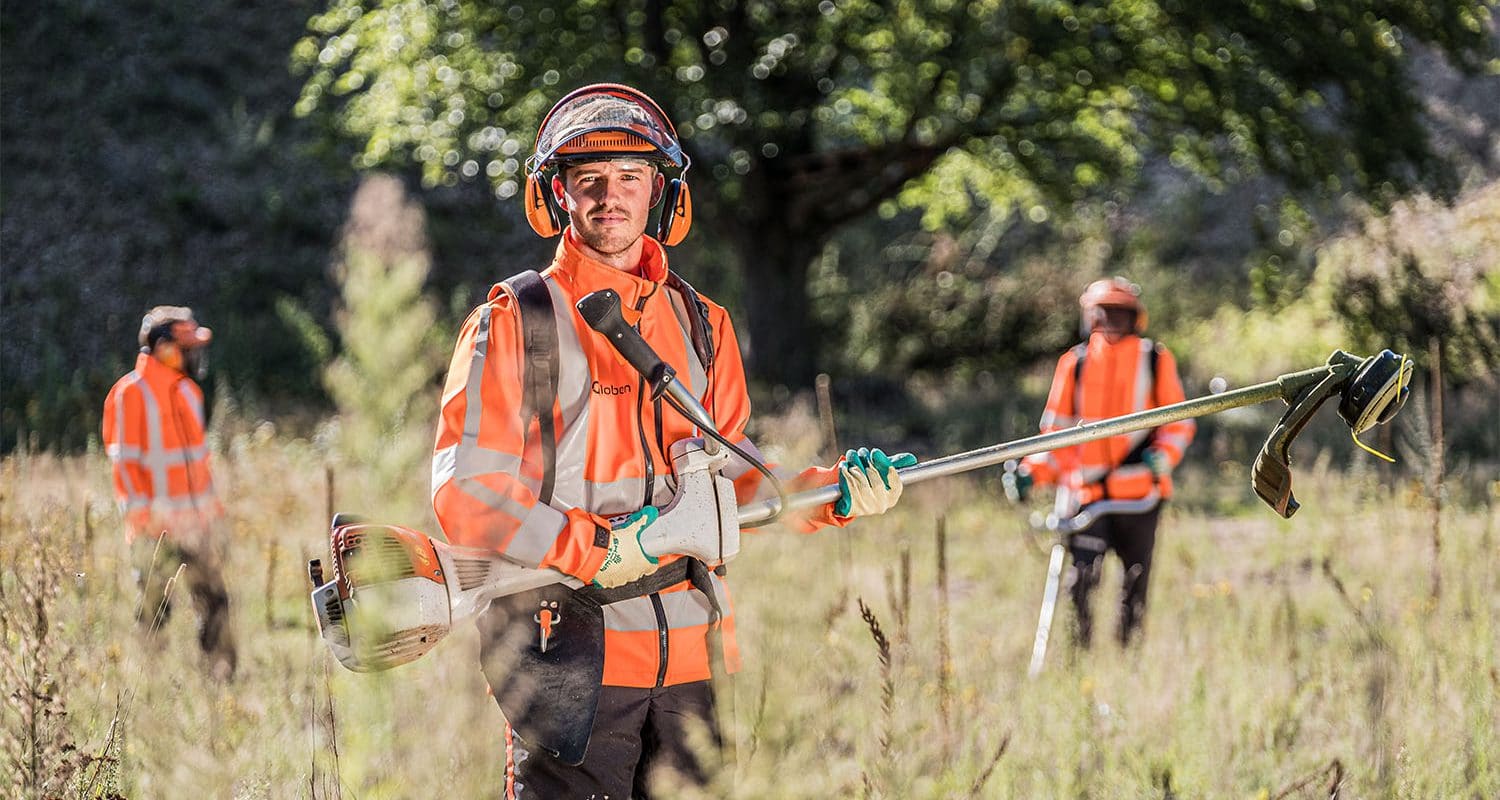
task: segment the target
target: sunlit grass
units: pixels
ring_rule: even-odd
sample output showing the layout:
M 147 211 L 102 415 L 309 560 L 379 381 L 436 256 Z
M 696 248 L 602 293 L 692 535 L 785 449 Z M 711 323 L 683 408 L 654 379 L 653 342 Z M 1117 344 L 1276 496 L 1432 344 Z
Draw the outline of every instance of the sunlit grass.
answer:
M 896 511 L 838 534 L 803 536 L 771 531 L 751 537 L 730 571 L 746 668 L 733 682 L 724 715 L 737 747 L 719 781 L 701 796 L 745 798 L 1164 797 L 1324 797 L 1340 775 L 1342 797 L 1500 797 L 1500 652 L 1494 622 L 1500 603 L 1500 521 L 1493 506 L 1446 512 L 1441 595 L 1431 597 L 1430 512 L 1419 496 L 1336 474 L 1313 461 L 1297 475 L 1303 510 L 1290 522 L 1258 508 L 1229 519 L 1169 510 L 1160 537 L 1144 642 L 1124 652 L 1111 642 L 1119 568 L 1113 561 L 1098 595 L 1099 645 L 1085 653 L 1067 646 L 1067 604 L 1061 605 L 1046 668 L 1035 681 L 1025 678 L 1050 544 L 982 478 L 914 486 Z M 12 700 L 2 728 L 13 796 L 238 797 L 494 797 L 501 783 L 501 719 L 477 669 L 477 643 L 466 628 L 419 662 L 380 675 L 355 675 L 336 665 L 316 635 L 307 599 L 306 558 L 326 556 L 327 473 L 317 448 L 262 431 L 224 435 L 217 463 L 235 540 L 227 572 L 242 668 L 232 685 L 216 685 L 200 666 L 187 602 L 154 641 L 133 622 L 137 598 L 102 459 L 16 455 L 4 461 L 0 533 L 8 698 L 36 659 L 33 605 L 19 591 L 39 577 L 56 590 L 47 605 L 50 703 L 66 713 L 30 735 Z M 936 551 L 938 519 L 945 519 L 951 685 L 943 688 Z M 40 740 L 53 760 L 38 764 L 36 778 L 72 777 L 68 786 L 33 794 L 16 759 Z M 357 493 L 361 475 L 334 472 L 334 496 Z M 883 672 L 873 626 L 889 641 L 889 673 Z M 426 481 L 416 480 L 402 506 L 419 508 Z M 813 456 L 783 450 L 787 464 Z M 391 520 L 431 528 L 431 519 Z

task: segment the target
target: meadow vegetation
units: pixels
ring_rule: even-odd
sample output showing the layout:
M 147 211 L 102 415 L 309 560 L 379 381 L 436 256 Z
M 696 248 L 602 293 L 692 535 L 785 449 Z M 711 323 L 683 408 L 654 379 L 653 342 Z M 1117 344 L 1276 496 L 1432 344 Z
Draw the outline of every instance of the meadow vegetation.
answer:
M 1421 487 L 1311 451 L 1295 465 L 1303 510 L 1290 522 L 1252 504 L 1243 463 L 1193 471 L 1163 527 L 1145 641 L 1123 652 L 1106 635 L 1087 653 L 1066 645 L 1066 606 L 1041 676 L 1025 677 L 1050 542 L 1028 528 L 1025 511 L 1006 507 L 990 474 L 917 486 L 894 512 L 836 533 L 806 537 L 774 530 L 752 537 L 731 571 L 746 669 L 729 684 L 726 720 L 737 748 L 707 797 L 768 798 L 1500 797 L 1500 541 L 1500 501 L 1492 484 L 1445 508 L 1441 593 L 1431 586 L 1430 508 Z M 18 451 L 0 466 L 0 601 L 3 605 L 6 797 L 345 797 L 496 796 L 501 781 L 500 714 L 484 692 L 472 631 L 463 630 L 417 663 L 375 676 L 345 672 L 321 644 L 307 601 L 306 559 L 325 555 L 327 512 L 377 478 L 374 472 L 336 463 L 322 443 L 221 414 L 211 439 L 234 542 L 227 574 L 242 662 L 235 682 L 217 685 L 200 667 L 186 603 L 156 636 L 145 635 L 102 453 L 64 457 Z M 796 411 L 761 423 L 757 433 L 789 465 L 818 459 L 815 415 Z M 428 488 L 420 476 L 401 488 L 396 508 L 421 508 Z M 1098 599 L 1107 635 L 1118 572 L 1113 566 Z M 390 519 L 436 532 L 429 517 Z

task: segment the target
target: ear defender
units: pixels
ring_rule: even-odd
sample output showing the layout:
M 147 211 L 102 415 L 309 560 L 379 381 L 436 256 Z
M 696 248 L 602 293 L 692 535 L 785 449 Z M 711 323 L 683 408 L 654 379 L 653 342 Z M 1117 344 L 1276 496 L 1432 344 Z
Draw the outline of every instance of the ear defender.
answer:
M 533 230 L 542 238 L 551 238 L 561 234 L 563 228 L 561 212 L 551 194 L 549 183 L 544 177 L 542 171 L 538 171 L 527 178 L 525 194 L 525 211 L 527 220 Z
M 690 192 L 687 183 L 682 178 L 673 178 L 666 184 L 661 203 L 661 209 L 656 238 L 665 246 L 675 246 L 685 239 L 691 227 L 692 215 Z

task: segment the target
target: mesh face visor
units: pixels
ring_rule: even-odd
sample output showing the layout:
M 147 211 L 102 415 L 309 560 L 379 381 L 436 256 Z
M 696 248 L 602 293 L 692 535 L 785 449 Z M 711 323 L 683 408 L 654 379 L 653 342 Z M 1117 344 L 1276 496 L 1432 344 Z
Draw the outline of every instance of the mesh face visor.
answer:
M 533 174 L 555 162 L 586 159 L 603 159 L 634 156 L 660 162 L 669 166 L 686 169 L 688 161 L 667 120 L 641 104 L 614 94 L 602 92 L 581 95 L 554 110 L 539 131 L 535 152 L 526 162 L 527 172 Z

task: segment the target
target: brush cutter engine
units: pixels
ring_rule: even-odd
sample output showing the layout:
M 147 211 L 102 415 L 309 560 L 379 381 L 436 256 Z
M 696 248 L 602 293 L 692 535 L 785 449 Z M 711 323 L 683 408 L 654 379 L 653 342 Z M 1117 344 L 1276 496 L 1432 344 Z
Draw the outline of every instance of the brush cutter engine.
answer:
M 554 570 L 524 567 L 489 549 L 452 545 L 403 526 L 367 523 L 349 514 L 335 515 L 330 532 L 333 578 L 325 583 L 321 561 L 309 562 L 309 573 L 313 583 L 312 602 L 324 640 L 343 666 L 358 672 L 383 671 L 421 657 L 445 637 L 454 625 L 484 612 L 492 599 L 559 583 L 578 589 L 584 583 Z M 677 441 L 671 449 L 679 489 L 641 539 L 642 548 L 652 556 L 680 554 L 696 557 L 710 567 L 725 563 L 738 554 L 740 533 L 733 482 L 719 474 L 730 459 L 727 449 L 709 453 L 700 438 Z

